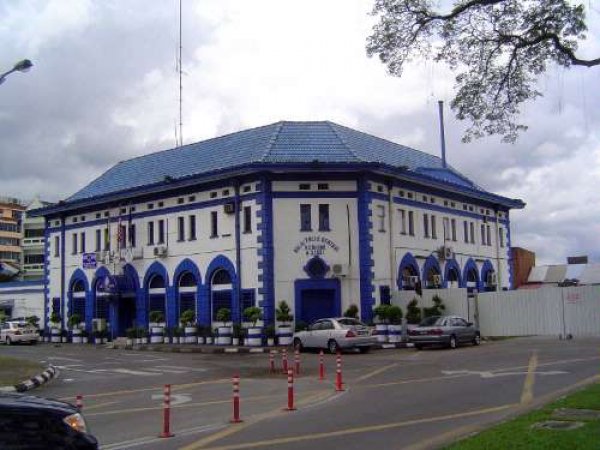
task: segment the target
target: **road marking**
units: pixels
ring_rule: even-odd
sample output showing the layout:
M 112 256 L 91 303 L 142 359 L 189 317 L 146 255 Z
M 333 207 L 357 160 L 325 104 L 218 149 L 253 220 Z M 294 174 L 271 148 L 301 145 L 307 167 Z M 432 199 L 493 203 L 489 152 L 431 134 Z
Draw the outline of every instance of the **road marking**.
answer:
M 113 401 L 109 402 L 106 402 L 93 405 L 89 406 L 85 405 L 84 409 L 86 412 L 90 410 L 96 409 L 115 404 L 120 402 L 117 401 Z
M 82 362 L 82 360 L 81 359 L 77 359 L 65 357 L 51 356 L 50 356 L 46 359 L 53 360 L 61 360 L 78 362 Z
M 524 384 L 520 402 L 522 404 L 529 404 L 533 399 L 533 387 L 535 380 L 535 373 L 538 363 L 538 359 L 537 352 L 534 352 L 530 358 L 527 373 Z
M 161 366 L 156 366 L 157 368 L 161 368 L 177 370 L 189 371 L 200 372 L 205 372 L 209 369 L 203 368 L 196 368 L 184 366 L 163 365 Z
M 278 408 L 276 409 L 253 417 L 240 424 L 230 425 L 228 428 L 199 440 L 179 449 L 180 450 L 193 450 L 201 448 L 213 442 L 237 433 L 250 426 L 266 419 L 276 417 L 282 414 L 282 408 Z M 322 394 L 326 393 L 330 394 L 320 402 L 316 403 L 323 403 L 330 400 L 333 397 L 339 396 L 341 394 L 332 394 L 331 391 L 319 391 L 312 395 L 305 398 L 297 403 L 297 407 L 308 403 L 308 407 L 313 407 L 310 404 L 313 399 L 321 398 Z
M 513 376 L 526 375 L 530 372 L 526 371 L 506 372 L 477 371 L 463 370 L 458 370 L 456 371 L 441 371 L 445 375 L 458 375 L 462 374 L 467 375 L 477 375 L 484 379 L 494 378 L 506 376 Z M 562 371 L 536 371 L 535 375 L 543 376 L 552 375 L 560 375 L 567 374 L 570 372 Z
M 395 363 L 387 366 L 382 367 L 364 375 L 356 379 L 357 382 L 363 381 L 367 379 L 371 378 L 385 371 L 397 366 L 398 364 L 399 363 Z
M 186 371 L 169 369 L 160 368 L 156 367 L 158 368 L 147 368 L 146 370 L 151 371 L 149 372 L 166 373 L 181 374 L 186 373 Z
M 139 371 L 122 368 L 113 368 L 111 369 L 99 369 L 95 371 L 110 372 L 114 372 L 124 374 L 140 376 L 158 376 L 162 374 L 160 373 L 155 372 Z
M 126 390 L 108 392 L 93 394 L 87 394 L 86 397 L 91 398 L 107 397 L 112 396 L 118 395 L 118 396 L 130 394 L 135 394 L 140 392 L 157 391 L 162 391 L 165 386 L 161 385 L 160 386 L 145 388 Z M 202 385 L 217 384 L 231 383 L 230 377 L 225 379 L 209 380 L 205 381 L 175 385 L 176 384 L 171 385 L 171 391 L 176 389 L 180 389 Z M 74 397 L 63 397 L 58 399 L 65 401 L 74 400 Z
M 212 447 L 205 450 L 230 450 L 280 445 L 306 441 L 324 439 L 348 435 L 388 430 L 391 429 L 442 421 L 498 412 L 518 406 L 514 404 L 508 404 L 499 406 L 440 416 L 417 419 L 400 422 L 357 427 L 319 433 L 315 433 L 274 439 Z M 196 446 L 187 446 L 179 450 L 190 450 L 200 448 Z
M 170 406 L 172 407 L 190 402 L 192 399 L 190 394 L 170 394 Z M 159 400 L 162 402 L 164 398 L 164 394 L 151 394 L 151 400 Z

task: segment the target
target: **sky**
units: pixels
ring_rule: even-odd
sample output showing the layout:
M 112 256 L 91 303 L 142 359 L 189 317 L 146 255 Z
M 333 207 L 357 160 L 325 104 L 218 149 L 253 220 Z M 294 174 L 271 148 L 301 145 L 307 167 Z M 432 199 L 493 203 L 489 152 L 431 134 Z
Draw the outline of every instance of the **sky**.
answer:
M 0 87 L 0 195 L 56 201 L 67 198 L 119 161 L 176 146 L 179 105 L 179 78 L 177 70 L 179 0 L 146 1 L 142 0 L 8 0 L 0 4 L 0 40 L 3 44 L 0 71 L 9 70 L 15 62 L 28 57 L 35 65 L 28 73 L 12 73 Z M 377 58 L 366 57 L 365 44 L 375 20 L 370 14 L 373 0 L 182 0 L 183 142 L 189 143 L 282 120 L 328 120 L 430 153 L 440 155 L 437 100 L 452 100 L 454 77 L 446 67 L 431 62 L 416 61 L 406 68 L 402 78 L 391 77 Z M 562 264 L 567 256 L 588 255 L 591 261 L 600 263 L 600 68 L 552 68 L 538 80 L 544 97 L 524 107 L 521 119 L 531 128 L 514 144 L 502 143 L 498 136 L 465 144 L 460 141 L 465 126 L 446 109 L 446 142 L 448 163 L 487 190 L 526 202 L 526 208 L 512 212 L 512 244 L 535 251 L 538 264 Z M 579 47 L 581 57 L 600 56 L 600 2 L 587 0 L 589 38 Z

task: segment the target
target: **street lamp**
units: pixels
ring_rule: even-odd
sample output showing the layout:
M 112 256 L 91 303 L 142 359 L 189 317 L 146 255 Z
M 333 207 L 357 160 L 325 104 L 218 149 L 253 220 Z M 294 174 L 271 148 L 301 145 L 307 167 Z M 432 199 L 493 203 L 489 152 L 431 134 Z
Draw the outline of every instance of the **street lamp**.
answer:
M 8 75 L 14 72 L 27 72 L 33 65 L 33 63 L 29 60 L 27 58 L 16 63 L 12 69 L 2 74 L 0 74 L 0 84 L 2 84 L 5 80 Z

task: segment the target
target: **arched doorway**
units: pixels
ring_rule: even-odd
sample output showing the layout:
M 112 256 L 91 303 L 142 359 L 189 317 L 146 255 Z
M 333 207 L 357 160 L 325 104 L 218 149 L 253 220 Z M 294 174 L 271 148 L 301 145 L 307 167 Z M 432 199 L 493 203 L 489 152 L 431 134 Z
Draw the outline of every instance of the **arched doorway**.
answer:
M 494 268 L 492 264 L 489 260 L 486 260 L 483 265 L 481 272 L 481 282 L 485 291 L 496 291 L 497 287 L 497 276 Z
M 158 311 L 162 313 L 164 317 L 167 317 L 166 297 L 166 285 L 164 277 L 159 274 L 154 274 L 148 279 L 146 290 L 148 297 L 147 303 L 148 307 L 148 314 L 153 311 Z M 167 324 L 171 321 L 167 320 Z
M 461 287 L 462 283 L 460 272 L 458 264 L 454 259 L 446 260 L 445 268 L 444 281 L 444 286 L 447 288 L 451 288 L 453 289 Z
M 479 290 L 479 276 L 477 266 L 473 260 L 474 259 L 469 259 L 465 265 L 463 272 L 463 287 L 467 288 L 467 291 L 470 293 L 476 290 Z
M 233 285 L 231 276 L 227 270 L 221 268 L 212 273 L 210 280 L 210 287 L 211 321 L 216 321 L 219 309 L 226 308 L 233 312 L 233 304 L 232 300 L 233 294 Z
M 75 280 L 71 285 L 69 293 L 70 297 L 69 315 L 71 316 L 75 314 L 79 315 L 81 319 L 81 322 L 85 322 L 86 318 L 86 292 L 85 285 L 83 280 Z
M 411 253 L 407 253 L 403 258 L 400 263 L 398 274 L 397 283 L 398 289 L 403 290 L 415 290 L 418 283 L 420 283 L 419 271 L 419 267 L 414 257 Z
M 438 289 L 442 287 L 442 279 L 441 272 L 439 264 L 437 260 L 434 256 L 429 256 L 426 260 L 423 267 L 423 285 L 425 289 Z
M 191 272 L 184 272 L 179 278 L 177 284 L 177 307 L 176 312 L 178 319 L 184 311 L 189 310 L 194 311 L 195 317 L 198 318 L 198 315 L 196 307 L 196 299 L 198 287 L 196 279 Z

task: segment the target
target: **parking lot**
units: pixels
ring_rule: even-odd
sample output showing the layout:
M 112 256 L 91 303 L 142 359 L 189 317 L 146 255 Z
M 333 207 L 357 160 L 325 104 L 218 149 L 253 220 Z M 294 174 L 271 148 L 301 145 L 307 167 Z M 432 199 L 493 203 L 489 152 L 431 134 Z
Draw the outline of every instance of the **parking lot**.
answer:
M 287 378 L 280 373 L 280 356 L 276 358 L 278 374 L 269 373 L 269 354 L 190 354 L 116 350 L 68 344 L 58 347 L 47 345 L 3 347 L 0 353 L 51 363 L 59 367 L 60 377 L 33 392 L 37 395 L 74 401 L 77 394 L 83 395 L 84 411 L 91 429 L 105 449 L 138 448 L 142 449 L 251 448 L 342 448 L 349 449 L 381 446 L 387 448 L 434 448 L 488 424 L 517 413 L 597 377 L 600 339 L 580 339 L 569 341 L 546 338 L 520 338 L 482 344 L 478 347 L 465 346 L 455 350 L 433 349 L 419 351 L 412 349 L 383 350 L 365 354 L 343 354 L 344 392 L 335 392 L 335 355 L 325 355 L 326 380 L 319 381 L 318 353 L 302 353 L 301 371 L 295 382 L 296 411 L 284 411 L 287 401 Z M 162 424 L 162 387 L 166 383 L 172 384 L 172 438 L 158 439 Z M 232 391 L 231 377 L 236 374 L 241 376 L 241 424 L 230 424 Z

